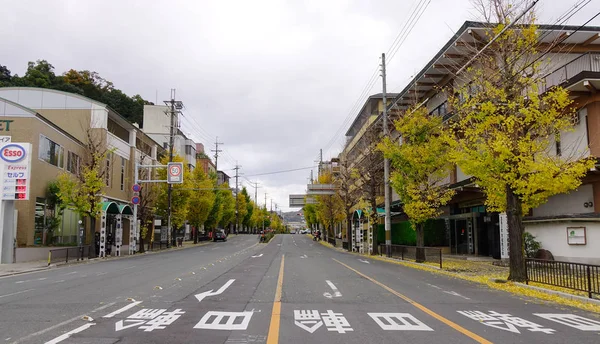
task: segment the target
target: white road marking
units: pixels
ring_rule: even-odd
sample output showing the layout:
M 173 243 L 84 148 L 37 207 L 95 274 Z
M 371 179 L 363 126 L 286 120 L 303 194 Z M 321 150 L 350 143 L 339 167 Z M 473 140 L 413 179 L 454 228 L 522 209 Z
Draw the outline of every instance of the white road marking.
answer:
M 246 330 L 254 312 L 250 311 L 238 312 L 230 312 L 208 311 L 194 327 L 196 329 L 229 330 L 227 331 L 236 330 Z M 242 317 L 242 321 L 236 324 L 235 325 L 236 319 Z M 207 322 L 212 318 L 212 322 Z M 225 317 L 226 321 L 222 322 Z
M 263 256 L 262 252 L 260 255 L 252 256 L 250 257 L 255 258 L 262 257 Z
M 331 288 L 334 292 L 334 296 L 337 297 L 342 297 L 342 295 L 340 291 L 338 289 L 330 280 L 326 280 L 326 282 Z
M 125 270 L 134 268 L 137 266 L 132 266 L 124 268 L 121 270 Z
M 212 289 L 208 291 L 198 294 L 194 295 L 200 303 L 205 297 L 218 295 L 224 292 L 235 280 L 236 279 L 231 279 L 215 292 L 214 293 Z
M 39 281 L 45 280 L 48 278 L 37 278 L 39 279 L 34 279 L 18 281 L 14 282 L 17 284 L 26 283 L 26 282 Z
M 61 283 L 66 281 L 64 280 L 61 280 L 53 282 L 54 283 Z
M 34 289 L 29 289 L 25 290 L 13 293 L 2 295 L 0 295 L 0 298 L 6 297 L 19 294 L 24 293 L 26 292 L 36 290 Z
M 52 340 L 45 343 L 46 344 L 55 344 L 60 342 L 70 337 L 70 335 L 78 333 L 83 331 L 91 327 L 92 326 L 97 325 L 94 323 L 90 323 L 83 325 L 58 337 Z
M 78 273 L 78 271 L 72 271 L 74 272 L 70 272 L 63 275 L 69 275 Z
M 302 259 L 307 258 L 308 258 L 305 253 L 304 255 L 299 258 L 304 258 Z
M 359 261 L 366 264 L 370 264 L 370 262 L 366 260 L 358 259 Z
M 367 313 L 383 330 L 388 331 L 434 331 L 434 330 L 417 319 L 409 313 Z
M 551 314 L 533 313 L 537 316 L 555 322 L 583 331 L 600 331 L 600 321 L 588 319 L 574 314 Z
M 470 298 L 466 297 L 461 295 L 456 292 L 452 291 L 442 291 L 445 293 L 456 296 L 463 298 L 467 300 L 470 300 Z
M 132 308 L 141 303 L 143 302 L 141 301 L 135 301 L 115 311 L 104 316 L 102 317 L 105 318 L 110 318 L 115 316 L 116 315 L 126 311 Z
M 429 286 L 439 290 L 443 289 L 439 287 L 428 283 L 426 284 L 429 285 Z
M 29 340 L 32 338 L 53 330 L 60 327 L 68 324 L 77 320 L 80 320 L 83 315 L 80 315 L 57 324 L 42 330 L 32 333 L 13 342 L 10 344 L 16 344 L 24 342 Z M 91 311 L 90 313 L 94 313 L 101 310 L 108 308 L 115 304 L 117 302 L 112 302 L 97 308 Z M 85 325 L 90 325 L 89 323 Z
M 95 276 L 99 276 L 107 274 L 107 272 L 102 272 L 100 273 L 99 273 Z

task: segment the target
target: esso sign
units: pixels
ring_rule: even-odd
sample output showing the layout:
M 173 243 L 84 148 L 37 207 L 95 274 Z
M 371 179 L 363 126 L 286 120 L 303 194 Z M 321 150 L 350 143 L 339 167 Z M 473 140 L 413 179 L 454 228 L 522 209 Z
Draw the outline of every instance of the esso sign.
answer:
M 0 157 L 5 161 L 10 163 L 14 163 L 19 161 L 25 158 L 26 154 L 25 148 L 20 145 L 14 144 L 10 144 L 5 146 L 4 146 L 0 152 Z

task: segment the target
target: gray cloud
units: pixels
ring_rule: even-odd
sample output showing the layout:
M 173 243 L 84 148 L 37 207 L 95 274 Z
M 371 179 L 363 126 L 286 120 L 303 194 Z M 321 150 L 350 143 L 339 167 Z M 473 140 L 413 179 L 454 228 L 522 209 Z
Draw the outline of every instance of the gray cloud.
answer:
M 224 169 L 231 169 L 237 160 L 246 175 L 314 165 L 319 149 L 325 146 L 345 120 L 352 105 L 379 62 L 379 55 L 388 49 L 405 22 L 415 1 L 362 1 L 358 0 L 264 1 L 38 1 L 3 2 L 2 8 L 0 64 L 6 65 L 14 72 L 23 74 L 28 60 L 48 59 L 60 74 L 70 68 L 95 70 L 129 95 L 139 93 L 149 101 L 168 99 L 170 88 L 176 88 L 178 97 L 186 104 L 184 128 L 211 150 L 216 135 L 225 144 L 218 164 Z M 434 0 L 388 66 L 388 91 L 400 91 L 412 75 L 420 70 L 466 20 L 477 19 L 469 0 L 442 1 Z M 260 182 L 273 201 L 287 210 L 287 193 L 303 193 L 310 170 L 249 178 Z M 551 22 L 573 4 L 566 3 L 541 2 L 538 9 L 541 21 Z M 343 142 L 343 135 L 325 153 L 325 159 L 335 155 Z M 581 23 L 590 16 L 580 12 L 570 23 Z M 380 92 L 381 85 L 379 80 L 369 93 Z

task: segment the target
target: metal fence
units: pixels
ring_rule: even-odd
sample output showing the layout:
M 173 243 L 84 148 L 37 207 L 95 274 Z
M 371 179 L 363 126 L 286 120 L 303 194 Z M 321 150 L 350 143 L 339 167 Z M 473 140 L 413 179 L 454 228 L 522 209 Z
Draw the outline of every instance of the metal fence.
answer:
M 60 262 L 64 261 L 65 263 L 76 260 L 77 261 L 90 258 L 90 244 L 85 246 L 73 247 L 51 249 L 49 250 L 48 259 L 48 266 L 55 262 Z
M 540 259 L 526 258 L 526 270 L 527 278 L 526 283 L 534 282 L 571 289 L 588 293 L 588 298 L 593 298 L 593 295 L 600 295 L 600 266 L 587 264 L 558 261 L 553 261 Z
M 440 270 L 442 267 L 442 249 L 430 247 L 422 247 L 399 245 L 389 245 L 389 251 L 387 245 L 383 244 L 379 244 L 378 247 L 380 255 L 385 255 L 391 258 L 398 258 L 402 260 L 409 260 L 439 263 Z

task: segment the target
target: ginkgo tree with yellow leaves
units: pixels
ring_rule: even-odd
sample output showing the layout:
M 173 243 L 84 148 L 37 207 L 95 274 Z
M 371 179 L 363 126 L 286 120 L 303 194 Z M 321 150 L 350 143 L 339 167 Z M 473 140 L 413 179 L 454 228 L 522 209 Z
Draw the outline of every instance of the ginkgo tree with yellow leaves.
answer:
M 457 119 L 452 126 L 454 133 L 451 155 L 452 159 L 467 175 L 472 175 L 487 196 L 486 203 L 489 211 L 506 212 L 508 220 L 510 267 L 509 280 L 524 281 L 526 276 L 523 241 L 523 216 L 531 209 L 545 203 L 550 196 L 571 191 L 578 187 L 586 173 L 594 164 L 593 159 L 575 155 L 556 155 L 551 148 L 556 134 L 572 129 L 572 119 L 576 110 L 569 97 L 568 91 L 560 87 L 554 87 L 543 93 L 542 66 L 538 58 L 538 31 L 534 23 L 535 17 L 531 14 L 516 28 L 509 28 L 482 54 L 475 61 L 464 76 L 469 81 L 449 99 Z M 520 11 L 511 2 L 494 1 L 497 25 L 488 32 L 491 39 L 514 20 L 513 16 Z
M 193 184 L 189 167 L 184 163 L 183 176 L 183 183 L 179 184 L 172 184 L 171 213 L 171 228 L 168 229 L 171 234 L 171 241 L 175 239 L 174 235 L 176 230 L 182 226 L 188 218 L 190 197 Z M 163 219 L 167 220 L 168 216 L 168 183 L 160 183 L 158 193 L 157 212 Z M 167 180 L 167 171 L 165 167 L 157 170 L 158 179 L 163 180 Z M 176 154 L 173 158 L 173 162 L 185 162 L 182 157 Z M 168 165 L 168 157 L 161 158 L 161 164 Z
M 407 110 L 394 124 L 401 138 L 401 145 L 393 141 L 387 136 L 378 147 L 384 152 L 384 156 L 389 159 L 392 167 L 390 181 L 392 186 L 400 198 L 404 211 L 407 215 L 416 234 L 416 242 L 417 250 L 416 261 L 425 261 L 424 249 L 418 249 L 424 247 L 424 225 L 427 220 L 439 216 L 442 212 L 441 208 L 453 197 L 455 191 L 448 189 L 444 181 L 449 176 L 452 166 L 449 153 L 450 147 L 448 143 L 446 130 L 442 125 L 442 118 L 428 113 L 426 108 L 420 107 Z
M 215 202 L 216 196 L 214 189 L 215 180 L 211 179 L 203 170 L 202 168 L 196 168 L 191 174 L 192 179 L 191 182 L 192 188 L 190 198 L 188 204 L 188 220 L 196 229 L 194 232 L 194 243 L 198 243 L 198 233 L 200 228 L 207 220 Z

